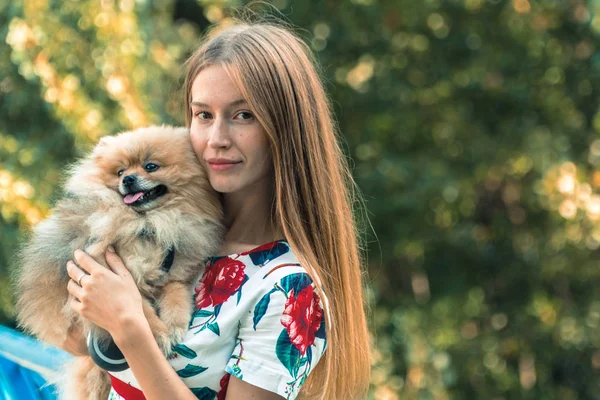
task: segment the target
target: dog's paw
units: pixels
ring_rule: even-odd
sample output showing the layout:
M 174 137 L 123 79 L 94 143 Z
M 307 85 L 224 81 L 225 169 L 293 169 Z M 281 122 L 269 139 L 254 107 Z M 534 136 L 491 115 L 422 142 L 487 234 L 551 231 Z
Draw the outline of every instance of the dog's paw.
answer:
M 183 327 L 173 327 L 170 329 L 169 338 L 171 342 L 171 345 L 174 346 L 182 342 L 187 331 L 188 330 L 187 326 Z
M 165 334 L 158 334 L 160 335 L 155 335 L 155 338 L 158 345 L 163 354 L 167 357 L 172 353 L 172 344 L 170 336 Z

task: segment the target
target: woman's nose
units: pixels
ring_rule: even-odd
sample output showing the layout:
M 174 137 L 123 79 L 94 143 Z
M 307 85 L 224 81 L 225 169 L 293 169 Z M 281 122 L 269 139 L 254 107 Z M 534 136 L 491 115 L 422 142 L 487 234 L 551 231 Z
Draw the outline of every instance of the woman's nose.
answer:
M 209 136 L 208 145 L 214 148 L 218 148 L 229 147 L 231 143 L 229 133 L 229 124 L 225 120 L 221 118 L 217 118 L 210 128 L 210 132 Z

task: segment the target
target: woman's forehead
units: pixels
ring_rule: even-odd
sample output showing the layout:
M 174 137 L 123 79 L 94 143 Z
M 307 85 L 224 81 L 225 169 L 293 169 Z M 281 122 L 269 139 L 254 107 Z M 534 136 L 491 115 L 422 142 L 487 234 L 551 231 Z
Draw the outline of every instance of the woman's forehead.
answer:
M 213 65 L 202 70 L 196 77 L 193 82 L 191 90 L 191 105 L 209 105 L 234 106 L 246 102 L 241 91 L 231 77 L 227 69 L 219 65 Z

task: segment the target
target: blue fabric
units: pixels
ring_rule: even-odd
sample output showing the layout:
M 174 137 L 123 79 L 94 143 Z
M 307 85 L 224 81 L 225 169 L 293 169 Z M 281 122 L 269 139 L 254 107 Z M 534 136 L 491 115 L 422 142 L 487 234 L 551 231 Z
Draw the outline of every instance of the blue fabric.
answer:
M 31 399 L 40 400 L 48 400 L 55 399 L 54 389 L 51 385 L 44 386 L 45 382 L 41 375 L 31 370 L 21 366 L 15 362 L 4 357 L 0 356 L 0 400 L 27 400 Z
M 0 400 L 48 400 L 55 399 L 54 387 L 46 384 L 44 377 L 38 371 L 45 371 L 50 374 L 59 370 L 61 364 L 72 356 L 61 350 L 41 343 L 32 338 L 12 329 L 0 326 Z

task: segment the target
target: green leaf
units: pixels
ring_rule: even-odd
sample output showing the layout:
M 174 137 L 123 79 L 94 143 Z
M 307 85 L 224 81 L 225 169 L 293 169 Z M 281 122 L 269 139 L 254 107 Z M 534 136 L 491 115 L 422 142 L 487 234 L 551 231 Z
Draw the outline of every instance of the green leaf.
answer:
M 216 398 L 217 392 L 207 387 L 203 387 L 201 388 L 189 388 L 192 392 L 198 399 L 203 400 L 212 400 Z
M 208 326 L 207 327 L 218 336 L 220 336 L 220 330 L 218 325 L 219 324 L 215 322 L 215 323 L 208 324 Z
M 223 304 L 220 304 L 214 307 L 214 314 L 216 318 L 219 315 L 222 305 Z
M 271 291 L 264 295 L 261 299 L 256 305 L 254 309 L 253 323 L 253 327 L 256 332 L 256 327 L 259 322 L 267 311 L 270 300 L 270 295 L 278 290 L 273 288 Z
M 277 356 L 280 361 L 288 370 L 293 377 L 296 379 L 300 365 L 300 353 L 299 351 L 290 340 L 287 330 L 283 329 L 278 339 L 276 347 L 276 352 Z
M 293 289 L 296 295 L 305 288 L 309 286 L 312 282 L 311 278 L 305 273 L 296 273 L 287 276 L 281 279 L 280 284 L 287 294 Z
M 241 370 L 238 365 L 235 364 L 231 367 L 227 367 L 225 371 L 236 377 L 240 379 L 243 379 L 243 374 Z
M 320 325 L 317 331 L 315 334 L 316 337 L 321 339 L 325 339 L 326 334 L 325 317 L 324 312 L 323 315 L 321 319 Z
M 254 265 L 264 265 L 271 260 L 276 258 L 290 251 L 290 249 L 288 244 L 284 242 L 279 242 L 268 249 L 260 251 L 256 251 L 249 254 L 250 257 Z
M 249 279 L 250 278 L 246 275 L 244 275 L 244 278 L 240 287 L 237 292 L 237 297 L 236 306 L 238 305 L 241 299 L 242 295 L 242 290 L 243 286 Z
M 185 378 L 192 377 L 190 376 L 195 376 L 207 370 L 207 368 L 206 367 L 198 366 L 190 364 L 187 364 L 185 368 L 181 370 L 177 371 L 177 373 L 180 377 Z
M 191 359 L 192 359 L 197 357 L 197 353 L 193 350 L 186 346 L 182 344 L 179 344 L 172 347 L 172 350 L 176 352 L 184 357 Z
M 194 313 L 194 317 L 208 317 L 213 315 L 213 312 L 201 309 L 199 309 Z

